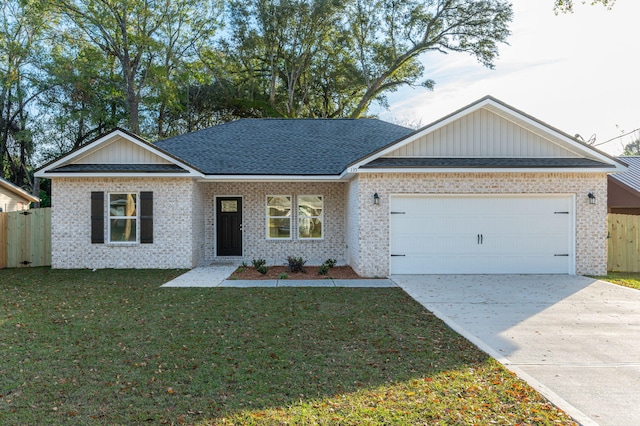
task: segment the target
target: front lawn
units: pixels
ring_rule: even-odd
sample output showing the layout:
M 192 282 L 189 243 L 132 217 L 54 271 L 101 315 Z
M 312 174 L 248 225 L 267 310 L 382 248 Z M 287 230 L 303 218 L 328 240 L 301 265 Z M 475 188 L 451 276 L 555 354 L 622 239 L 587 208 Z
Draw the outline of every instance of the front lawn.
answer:
M 35 268 L 31 269 L 0 270 L 0 424 L 486 424 L 573 424 L 570 419 L 521 381 L 430 314 L 399 289 L 307 288 L 158 288 L 182 271 L 133 270 L 65 271 Z
M 636 289 L 640 289 L 640 273 L 624 272 L 608 272 L 607 276 L 594 276 L 593 278 L 632 288 Z

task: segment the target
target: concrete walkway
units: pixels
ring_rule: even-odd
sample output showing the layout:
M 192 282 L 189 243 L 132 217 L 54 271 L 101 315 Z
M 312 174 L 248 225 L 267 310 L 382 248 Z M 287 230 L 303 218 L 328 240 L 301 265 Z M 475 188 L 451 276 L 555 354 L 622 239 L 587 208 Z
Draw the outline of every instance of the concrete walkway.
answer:
M 315 280 L 295 280 L 291 279 L 277 280 L 239 280 L 227 279 L 237 268 L 240 265 L 229 261 L 229 263 L 217 263 L 207 266 L 198 267 L 191 270 L 169 282 L 165 283 L 162 287 L 236 287 L 240 288 L 261 287 L 361 287 L 365 288 L 380 287 L 397 287 L 395 283 L 388 279 L 368 279 L 346 280 L 328 278 Z
M 417 301 L 487 353 L 497 359 L 583 425 L 622 426 L 640 425 L 640 291 L 630 289 L 580 276 L 519 275 L 499 276 L 434 276 L 393 276 L 393 280 Z

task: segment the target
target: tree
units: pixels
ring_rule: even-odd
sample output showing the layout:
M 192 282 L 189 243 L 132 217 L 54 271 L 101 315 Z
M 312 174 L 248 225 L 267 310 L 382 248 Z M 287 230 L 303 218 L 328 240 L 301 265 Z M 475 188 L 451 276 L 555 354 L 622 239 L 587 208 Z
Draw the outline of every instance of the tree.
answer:
M 207 32 L 217 24 L 216 13 L 216 3 L 212 0 L 201 2 L 190 0 L 173 1 L 169 0 L 154 1 L 148 0 L 51 0 L 51 6 L 66 20 L 65 25 L 73 36 L 91 43 L 106 55 L 115 58 L 119 71 L 128 129 L 137 134 L 141 133 L 141 103 L 151 89 L 149 79 L 157 66 L 164 66 L 169 74 L 174 70 L 173 66 L 198 40 L 198 33 Z
M 18 186 L 25 187 L 33 187 L 29 173 L 31 157 L 33 150 L 31 122 L 32 111 L 30 107 L 41 93 L 37 83 L 42 77 L 38 68 L 38 62 L 42 51 L 41 38 L 46 28 L 46 11 L 41 10 L 36 2 L 30 1 L 10 0 L 4 2 L 1 8 L 2 18 L 0 25 L 0 175 L 7 178 Z
M 91 139 L 116 126 L 126 119 L 124 112 L 124 101 L 120 87 L 120 80 L 115 68 L 115 58 L 106 55 L 101 50 L 82 40 L 74 40 L 74 44 L 69 41 L 63 42 L 51 49 L 48 60 L 43 66 L 48 78 L 41 83 L 47 87 L 39 101 L 39 106 L 48 112 L 39 125 L 40 153 L 44 159 L 53 158 L 81 146 Z
M 624 148 L 623 155 L 628 156 L 640 156 L 640 132 L 636 132 L 636 134 L 631 142 L 625 145 Z
M 222 45 L 226 56 L 232 61 L 237 72 L 233 77 L 234 83 L 249 90 L 253 94 L 267 94 L 270 110 L 278 115 L 290 117 L 311 116 L 317 89 L 318 73 L 329 72 L 335 64 L 328 65 L 333 44 L 339 44 L 341 37 L 339 24 L 344 12 L 342 2 L 331 0 L 257 0 L 249 1 L 238 0 L 230 2 L 227 15 L 231 30 L 231 34 Z M 334 60 L 349 58 L 333 56 Z M 325 66 L 319 69 L 318 62 L 322 62 Z
M 238 0 L 230 3 L 228 14 L 232 31 L 225 44 L 227 57 L 235 62 L 239 71 L 233 82 L 246 85 L 259 92 L 267 93 L 272 109 L 287 117 L 312 116 L 334 117 L 338 116 L 359 117 L 365 113 L 373 100 L 384 101 L 384 95 L 404 85 L 420 84 L 431 89 L 435 83 L 429 79 L 419 82 L 425 72 L 421 60 L 427 52 L 462 52 L 474 55 L 482 65 L 492 68 L 497 57 L 499 44 L 505 42 L 509 34 L 508 25 L 513 16 L 510 4 L 502 0 L 350 0 L 343 1 L 323 0 L 264 0 L 242 1 Z
M 366 85 L 366 89 L 351 117 L 355 119 L 364 113 L 373 99 L 404 85 L 414 85 L 424 73 L 424 69 L 418 58 L 425 53 L 434 51 L 443 53 L 460 52 L 472 54 L 484 66 L 492 68 L 498 55 L 498 45 L 505 42 L 510 33 L 508 26 L 513 16 L 510 3 L 498 0 L 447 0 L 431 1 L 409 0 L 383 0 L 375 1 L 355 0 L 349 9 L 350 38 L 354 43 L 354 52 L 357 56 Z M 432 89 L 435 83 L 428 79 L 421 83 L 425 88 Z
M 574 2 L 573 0 L 555 0 L 554 9 L 558 12 L 565 13 L 569 13 L 573 12 L 573 8 Z M 601 4 L 609 9 L 614 6 L 615 0 L 591 0 L 591 5 Z M 583 5 L 587 1 L 582 1 Z

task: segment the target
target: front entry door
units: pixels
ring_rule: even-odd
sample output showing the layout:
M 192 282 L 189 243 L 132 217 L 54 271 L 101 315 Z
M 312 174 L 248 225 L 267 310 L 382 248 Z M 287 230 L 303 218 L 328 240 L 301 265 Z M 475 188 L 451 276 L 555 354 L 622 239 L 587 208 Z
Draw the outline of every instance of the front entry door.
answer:
M 239 197 L 226 197 L 222 198 L 217 198 L 216 205 L 216 256 L 242 256 L 242 199 Z

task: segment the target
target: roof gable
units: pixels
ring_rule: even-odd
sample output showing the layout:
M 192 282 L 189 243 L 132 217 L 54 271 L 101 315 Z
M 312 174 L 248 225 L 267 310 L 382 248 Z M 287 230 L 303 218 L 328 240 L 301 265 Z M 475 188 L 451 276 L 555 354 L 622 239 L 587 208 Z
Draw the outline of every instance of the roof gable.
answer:
M 36 173 L 36 177 L 54 177 L 82 175 L 100 176 L 123 175 L 130 176 L 151 175 L 155 176 L 172 175 L 200 176 L 199 172 L 188 164 L 138 137 L 120 129 L 116 129 L 99 137 L 93 141 L 41 167 Z
M 481 108 L 459 117 L 445 125 L 424 133 L 414 140 L 384 155 L 383 157 L 427 157 L 472 158 L 480 157 L 499 158 L 509 157 L 516 158 L 535 158 L 580 157 L 577 153 L 561 145 L 553 136 L 524 127 L 513 121 L 486 108 Z
M 420 169 L 434 168 L 436 172 L 445 169 L 494 169 L 499 170 L 525 168 L 530 171 L 562 168 L 589 171 L 622 171 L 626 167 L 614 158 L 535 118 L 528 115 L 492 97 L 487 96 L 395 142 L 354 164 L 353 169 L 409 168 Z M 416 161 L 417 158 L 430 159 L 452 159 L 448 161 Z M 475 161 L 462 162 L 458 159 L 479 159 Z M 537 159 L 528 162 L 521 159 Z

